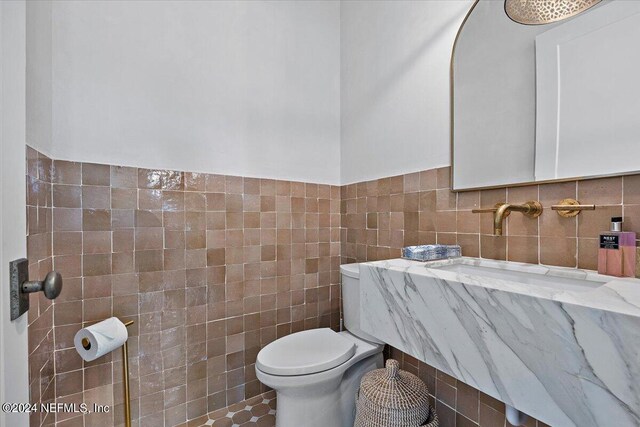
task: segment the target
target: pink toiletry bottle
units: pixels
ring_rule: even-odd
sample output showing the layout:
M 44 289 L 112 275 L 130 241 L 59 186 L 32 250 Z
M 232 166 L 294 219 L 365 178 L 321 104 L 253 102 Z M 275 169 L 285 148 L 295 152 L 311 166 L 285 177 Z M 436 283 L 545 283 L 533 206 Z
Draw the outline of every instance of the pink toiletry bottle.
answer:
M 603 274 L 621 277 L 635 277 L 636 273 L 636 251 L 635 247 L 636 237 L 636 232 L 622 232 L 622 217 L 613 217 L 611 220 L 611 226 L 610 231 L 600 233 L 598 259 L 598 273 Z

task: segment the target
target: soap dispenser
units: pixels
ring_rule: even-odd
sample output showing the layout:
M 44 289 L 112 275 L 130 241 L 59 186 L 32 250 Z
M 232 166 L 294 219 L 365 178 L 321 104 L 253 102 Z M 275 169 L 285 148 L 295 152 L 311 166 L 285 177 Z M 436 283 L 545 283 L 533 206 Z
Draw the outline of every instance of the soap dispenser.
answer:
M 622 232 L 622 217 L 612 217 L 610 230 L 600 234 L 598 258 L 598 273 L 603 274 L 621 277 L 635 277 L 636 273 L 636 251 L 635 247 L 636 237 L 636 232 Z

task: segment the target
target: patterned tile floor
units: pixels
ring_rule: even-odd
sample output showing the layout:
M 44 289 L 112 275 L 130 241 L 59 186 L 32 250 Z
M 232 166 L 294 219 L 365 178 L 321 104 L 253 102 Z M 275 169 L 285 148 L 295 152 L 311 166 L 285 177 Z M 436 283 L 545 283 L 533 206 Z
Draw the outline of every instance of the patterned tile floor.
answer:
M 276 399 L 274 390 L 261 395 L 216 411 L 212 412 L 205 416 L 190 421 L 183 426 L 191 427 L 275 427 Z

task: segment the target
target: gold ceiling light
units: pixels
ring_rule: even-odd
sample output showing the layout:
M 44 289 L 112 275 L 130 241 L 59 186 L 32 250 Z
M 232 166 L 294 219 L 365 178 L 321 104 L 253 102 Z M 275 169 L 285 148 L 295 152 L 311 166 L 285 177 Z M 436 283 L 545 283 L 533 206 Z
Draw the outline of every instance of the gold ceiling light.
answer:
M 509 18 L 518 23 L 528 25 L 537 25 L 546 24 L 562 20 L 576 15 L 585 11 L 600 2 L 602 0 L 505 0 L 505 11 Z

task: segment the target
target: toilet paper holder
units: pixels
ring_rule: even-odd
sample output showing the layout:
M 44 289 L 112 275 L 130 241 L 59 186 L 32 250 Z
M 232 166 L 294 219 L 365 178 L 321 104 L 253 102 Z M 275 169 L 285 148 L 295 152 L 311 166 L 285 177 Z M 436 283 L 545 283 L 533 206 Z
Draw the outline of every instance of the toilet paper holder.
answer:
M 129 369 L 128 342 L 127 338 L 122 345 L 122 365 L 124 396 L 124 409 L 125 427 L 131 427 L 131 408 L 130 401 L 131 403 L 129 380 Z M 92 346 L 91 342 L 87 337 L 83 337 L 79 344 L 86 350 L 90 350 Z M 126 328 L 134 324 L 133 320 L 123 322 L 120 320 Z
M 29 293 L 42 291 L 46 298 L 53 300 L 61 294 L 63 283 L 62 276 L 58 273 L 54 271 L 49 272 L 43 281 L 29 281 L 29 276 L 28 259 L 22 258 L 10 262 L 10 317 L 12 321 L 17 319 L 29 309 Z

